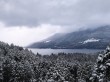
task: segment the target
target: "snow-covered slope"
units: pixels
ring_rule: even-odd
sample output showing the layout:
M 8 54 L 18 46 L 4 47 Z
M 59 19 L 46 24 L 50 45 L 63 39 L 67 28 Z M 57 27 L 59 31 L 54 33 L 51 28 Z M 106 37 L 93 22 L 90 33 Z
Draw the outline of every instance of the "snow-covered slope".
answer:
M 90 30 L 92 29 L 88 29 L 83 31 L 74 32 L 65 34 L 55 34 L 54 36 L 50 37 L 47 39 L 40 42 L 33 43 L 33 44 L 27 47 L 34 48 L 68 48 L 70 49 L 75 48 L 80 49 L 78 48 L 82 49 L 83 48 L 92 49 L 90 48 L 95 49 L 100 49 L 98 48 L 102 49 L 106 48 L 107 45 L 109 45 L 110 39 L 110 26 L 105 26 L 98 28 L 94 29 Z
M 88 39 L 81 43 L 83 43 L 84 44 L 94 42 L 99 42 L 100 40 L 101 39 L 90 38 L 92 39 Z

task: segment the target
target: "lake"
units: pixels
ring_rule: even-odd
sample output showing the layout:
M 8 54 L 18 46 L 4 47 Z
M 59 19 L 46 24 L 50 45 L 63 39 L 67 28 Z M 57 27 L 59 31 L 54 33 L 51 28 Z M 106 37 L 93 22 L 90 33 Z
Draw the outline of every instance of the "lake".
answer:
M 50 55 L 52 53 L 56 54 L 64 52 L 65 53 L 87 53 L 87 54 L 91 53 L 92 54 L 103 51 L 104 50 L 98 49 L 39 49 L 33 48 L 29 48 L 29 51 L 30 49 L 33 53 L 37 54 L 38 53 L 42 55 Z

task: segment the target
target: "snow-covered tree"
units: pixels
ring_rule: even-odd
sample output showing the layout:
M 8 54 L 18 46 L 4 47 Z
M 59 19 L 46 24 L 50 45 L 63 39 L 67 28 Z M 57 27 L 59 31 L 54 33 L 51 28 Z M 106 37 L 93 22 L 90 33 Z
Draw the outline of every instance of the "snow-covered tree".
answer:
M 0 82 L 3 82 L 3 58 L 0 54 Z
M 5 43 L 1 42 L 0 43 L 0 82 L 35 82 L 89 82 L 89 78 L 91 74 L 91 70 L 95 61 L 96 55 L 89 55 L 81 53 L 67 53 L 69 54 L 63 53 L 56 54 L 41 56 L 43 55 L 38 54 L 36 55 L 32 53 L 32 51 L 27 50 L 29 49 L 23 49 L 22 47 L 16 46 L 13 44 L 9 45 Z M 107 72 L 108 76 L 107 78 L 109 78 L 109 68 Z M 102 56 L 99 56 L 99 59 L 101 59 Z M 107 63 L 107 66 L 109 66 L 109 63 Z M 106 56 L 105 59 L 106 61 Z
M 105 82 L 110 81 L 110 47 L 108 46 L 104 52 L 103 54 L 99 54 L 96 65 L 94 67 L 93 73 L 91 78 L 89 79 L 93 82 Z

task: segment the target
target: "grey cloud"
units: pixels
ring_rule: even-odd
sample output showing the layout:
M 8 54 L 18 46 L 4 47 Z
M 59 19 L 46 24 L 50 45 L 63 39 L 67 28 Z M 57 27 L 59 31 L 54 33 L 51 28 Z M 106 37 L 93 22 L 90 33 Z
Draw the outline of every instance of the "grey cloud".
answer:
M 0 0 L 0 20 L 4 22 L 6 25 L 15 26 L 36 26 L 40 24 L 52 24 L 70 27 L 77 26 L 83 26 L 91 24 L 109 24 L 110 18 L 110 0 Z

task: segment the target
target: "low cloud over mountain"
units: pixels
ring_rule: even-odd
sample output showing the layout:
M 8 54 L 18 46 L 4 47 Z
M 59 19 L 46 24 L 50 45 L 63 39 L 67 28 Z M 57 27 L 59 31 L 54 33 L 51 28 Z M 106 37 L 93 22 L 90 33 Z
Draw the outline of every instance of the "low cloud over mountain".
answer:
M 103 49 L 107 47 L 110 43 L 110 26 L 105 26 L 95 29 L 91 29 L 90 31 L 90 29 L 82 31 L 75 32 L 64 34 L 57 34 L 44 40 L 40 42 L 33 43 L 33 44 L 28 47 L 33 48 L 50 48 L 61 49 L 59 48 L 64 49 Z
M 5 41 L 9 43 L 11 42 L 16 44 L 17 42 L 19 46 L 20 45 L 23 45 L 24 47 L 24 43 L 20 43 L 15 40 L 17 38 L 14 38 L 14 36 L 17 37 L 20 41 L 22 35 L 22 36 L 26 38 L 30 37 L 34 37 L 35 39 L 32 38 L 30 41 L 29 39 L 25 39 L 21 42 L 25 42 L 25 45 L 35 41 L 35 40 L 38 41 L 47 37 L 53 34 L 63 32 L 69 32 L 76 31 L 80 29 L 81 30 L 88 28 L 92 28 L 103 25 L 109 25 L 110 23 L 110 1 L 108 0 L 0 0 L 0 32 L 2 36 L 0 36 L 0 40 Z M 12 38 L 13 38 L 13 41 L 9 41 L 11 40 L 5 38 L 6 34 L 7 36 L 10 31 L 11 32 L 15 34 L 14 35 L 10 35 L 7 37 Z M 17 30 L 13 30 L 11 29 L 15 28 L 19 29 L 20 33 L 19 32 L 13 32 Z M 28 31 L 31 27 L 32 32 L 36 32 L 36 33 L 32 33 L 29 31 Z M 10 30 L 6 33 L 6 30 L 4 33 L 5 28 L 6 29 Z M 22 33 L 24 30 L 24 26 L 25 28 L 26 33 L 25 32 Z M 42 32 L 44 33 L 37 33 L 38 31 Z M 43 37 L 39 39 L 39 36 L 41 36 Z M 47 36 L 46 33 L 49 33 Z M 30 34 L 26 34 L 28 32 Z M 52 31 L 53 29 L 54 31 L 54 32 Z M 20 35 L 18 34 L 22 34 Z M 28 40 L 28 42 L 26 41 Z M 51 26 L 48 26 L 49 25 Z M 1 30 L 2 29 L 4 30 Z

